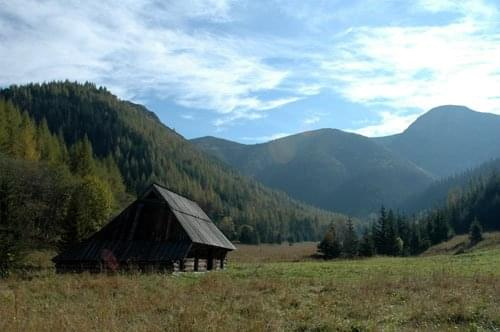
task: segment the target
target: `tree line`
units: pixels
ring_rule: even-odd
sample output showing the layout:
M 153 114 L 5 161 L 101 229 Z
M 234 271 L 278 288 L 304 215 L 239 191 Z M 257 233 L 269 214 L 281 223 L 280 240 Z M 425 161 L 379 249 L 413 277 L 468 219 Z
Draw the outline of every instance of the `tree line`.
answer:
M 456 234 L 469 233 L 470 245 L 475 245 L 483 239 L 483 228 L 491 231 L 500 229 L 500 222 L 498 218 L 498 212 L 500 212 L 500 176 L 495 172 L 488 175 L 476 179 L 466 188 L 457 195 L 457 190 L 450 191 L 447 204 L 443 206 L 430 211 L 417 218 L 409 218 L 403 214 L 395 212 L 391 209 L 381 208 L 377 220 L 369 227 L 365 228 L 360 238 L 349 220 L 347 229 L 339 232 L 338 226 L 332 225 L 325 234 L 323 239 L 318 246 L 318 250 L 325 258 L 350 257 L 369 257 L 374 255 L 403 256 L 417 255 L 425 251 L 432 246 L 447 241 Z
M 362 236 L 358 238 L 358 233 L 354 232 L 339 231 L 338 226 L 331 226 L 324 236 L 317 250 L 327 258 L 380 255 L 401 256 L 418 255 L 432 246 L 448 240 L 456 234 L 469 234 L 470 244 L 473 245 L 482 240 L 482 231 L 500 231 L 500 175 L 498 171 L 500 164 L 497 159 L 484 164 L 473 171 L 469 171 L 460 176 L 455 176 L 431 186 L 442 191 L 444 187 L 448 188 L 448 192 L 445 202 L 432 209 L 422 212 L 417 216 L 408 217 L 404 214 L 382 207 L 376 221 L 362 231 Z M 450 187 L 449 182 L 456 184 Z M 333 251 L 327 252 L 332 247 Z

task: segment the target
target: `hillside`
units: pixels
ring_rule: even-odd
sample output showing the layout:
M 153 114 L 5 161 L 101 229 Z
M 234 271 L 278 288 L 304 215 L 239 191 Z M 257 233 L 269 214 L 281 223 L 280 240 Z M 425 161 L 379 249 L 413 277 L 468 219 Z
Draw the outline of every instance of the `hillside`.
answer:
M 332 129 L 324 129 L 303 133 L 256 145 L 244 145 L 210 137 L 191 140 L 198 148 L 218 158 L 233 167 L 271 187 L 282 190 L 295 198 L 322 208 L 357 215 L 363 215 L 378 209 L 382 203 L 390 205 L 413 192 L 422 189 L 432 181 L 432 177 L 412 163 L 401 159 L 385 148 L 363 136 Z
M 426 250 L 421 256 L 442 255 L 452 255 L 475 252 L 476 251 L 492 250 L 496 250 L 500 249 L 500 232 L 483 233 L 484 239 L 475 245 L 471 247 L 468 235 L 459 235 L 455 236 L 447 241 L 433 246 Z
M 181 136 L 160 122 L 157 117 L 143 106 L 120 100 L 104 88 L 88 83 L 53 82 L 45 84 L 31 84 L 23 86 L 13 86 L 0 91 L 0 96 L 24 111 L 38 123 L 46 121 L 49 130 L 70 146 L 87 137 L 97 158 L 111 158 L 117 165 L 129 192 L 138 193 L 150 183 L 156 181 L 199 202 L 204 209 L 223 229 L 230 238 L 237 239 L 242 226 L 246 225 L 253 241 L 274 242 L 289 236 L 296 241 L 318 239 L 327 224 L 340 217 L 311 207 L 290 199 L 286 194 L 271 190 L 250 179 L 243 176 L 214 159 L 200 152 Z
M 396 206 L 401 210 L 407 213 L 414 213 L 431 209 L 446 204 L 448 198 L 451 198 L 458 195 L 472 183 L 481 178 L 486 178 L 496 172 L 500 172 L 500 159 L 496 159 L 484 163 L 475 168 L 466 171 L 449 177 L 437 180 L 420 192 L 413 194 Z
M 476 112 L 466 107 L 449 105 L 435 108 L 421 116 L 402 133 L 396 135 L 374 139 L 401 157 L 409 160 L 438 177 L 446 177 L 477 166 L 481 163 L 500 156 L 500 116 L 492 114 Z

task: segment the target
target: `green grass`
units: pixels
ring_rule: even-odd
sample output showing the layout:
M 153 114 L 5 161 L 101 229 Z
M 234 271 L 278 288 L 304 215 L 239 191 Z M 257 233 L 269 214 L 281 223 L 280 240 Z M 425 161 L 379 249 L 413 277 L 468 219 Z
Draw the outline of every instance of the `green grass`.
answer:
M 361 260 L 341 261 L 313 261 L 249 262 L 235 256 L 225 271 L 205 273 L 130 275 L 55 275 L 50 269 L 28 278 L 13 277 L 0 282 L 0 331 L 41 331 L 80 330 L 124 331 L 275 331 L 386 330 L 390 331 L 413 330 L 500 330 L 500 249 L 487 249 L 461 255 L 443 255 L 413 258 L 393 258 L 379 257 Z M 284 250 L 279 245 L 274 250 Z M 264 252 L 272 252 L 269 246 Z

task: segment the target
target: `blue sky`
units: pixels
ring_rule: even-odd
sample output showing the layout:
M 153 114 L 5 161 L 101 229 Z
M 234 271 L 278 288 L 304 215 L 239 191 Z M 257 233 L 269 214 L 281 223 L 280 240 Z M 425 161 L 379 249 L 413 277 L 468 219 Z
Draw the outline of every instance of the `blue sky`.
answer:
M 480 111 L 500 114 L 500 5 L 498 1 L 443 0 L 283 1 L 182 0 L 178 1 L 112 1 L 0 0 L 0 86 L 65 79 L 94 82 L 105 86 L 120 97 L 142 103 L 158 114 L 164 123 L 188 138 L 210 135 L 252 144 L 299 132 L 328 127 L 337 128 L 372 136 L 380 136 L 401 132 L 418 116 L 433 107 L 445 104 L 461 104 Z

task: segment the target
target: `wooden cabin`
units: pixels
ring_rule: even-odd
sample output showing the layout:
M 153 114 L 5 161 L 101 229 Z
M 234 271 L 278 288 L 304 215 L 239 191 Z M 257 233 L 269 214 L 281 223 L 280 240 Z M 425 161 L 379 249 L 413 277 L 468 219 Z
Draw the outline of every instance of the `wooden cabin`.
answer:
M 227 252 L 236 249 L 231 243 L 196 203 L 157 184 L 153 184 L 148 190 L 122 212 L 99 231 L 83 242 L 61 253 L 53 258 L 58 272 L 73 271 L 84 271 L 99 272 L 104 270 L 133 269 L 158 271 L 203 271 L 224 268 Z

